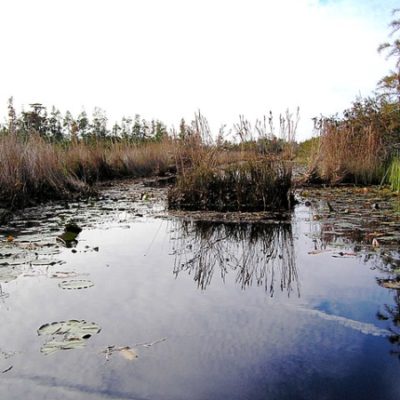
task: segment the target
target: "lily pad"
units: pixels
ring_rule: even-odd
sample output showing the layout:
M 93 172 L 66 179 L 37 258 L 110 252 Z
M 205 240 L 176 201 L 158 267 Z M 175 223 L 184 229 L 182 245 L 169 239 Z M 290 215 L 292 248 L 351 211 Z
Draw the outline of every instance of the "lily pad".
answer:
M 52 340 L 46 343 L 42 346 L 40 350 L 42 354 L 48 355 L 60 350 L 70 350 L 84 348 L 86 344 L 86 340 L 82 339 L 70 338 L 71 339 L 66 339 L 62 341 Z
M 38 330 L 38 335 L 65 335 L 69 338 L 76 338 L 87 339 L 93 335 L 99 333 L 101 329 L 98 325 L 92 322 L 91 323 L 83 320 L 69 320 L 67 321 L 55 322 L 42 325 Z
M 3 266 L 1 267 L 0 268 L 0 283 L 7 283 L 14 280 L 20 275 L 22 271 L 21 270 L 18 266 Z
M 76 241 L 76 239 L 78 235 L 82 230 L 79 226 L 73 223 L 72 223 L 65 225 L 65 229 L 64 233 L 57 237 L 57 241 L 61 242 L 62 243 L 67 247 L 71 247 Z
M 70 278 L 74 278 L 80 275 L 74 271 L 56 271 L 51 274 L 50 278 L 65 279 Z
M 91 323 L 83 320 L 71 320 L 67 321 L 55 322 L 42 325 L 37 331 L 39 336 L 44 335 L 52 336 L 52 339 L 45 343 L 41 348 L 41 352 L 46 355 L 53 353 L 60 350 L 66 350 L 77 349 L 85 347 L 87 340 L 91 338 L 94 334 L 98 334 L 102 329 L 96 324 L 92 322 Z M 56 340 L 55 336 L 62 337 Z
M 46 265 L 54 265 L 62 263 L 53 259 L 36 259 L 31 261 L 31 264 L 35 266 Z
M 89 288 L 94 286 L 93 282 L 89 280 L 70 280 L 68 281 L 64 281 L 59 284 L 59 287 L 63 289 L 72 290 L 76 290 Z

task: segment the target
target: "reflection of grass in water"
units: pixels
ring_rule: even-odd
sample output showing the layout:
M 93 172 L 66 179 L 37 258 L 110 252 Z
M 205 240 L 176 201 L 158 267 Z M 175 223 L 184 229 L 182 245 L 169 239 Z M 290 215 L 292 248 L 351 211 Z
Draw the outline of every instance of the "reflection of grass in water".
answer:
M 211 283 L 215 270 L 219 269 L 221 277 L 225 282 L 225 278 L 229 272 L 236 272 L 236 281 L 243 289 L 254 284 L 263 287 L 273 297 L 277 283 L 282 291 L 286 290 L 289 296 L 294 289 L 299 296 L 299 282 L 295 262 L 292 230 L 290 224 L 281 223 L 277 224 L 224 223 L 202 222 L 190 222 L 186 221 L 178 223 L 177 231 L 181 231 L 181 236 L 174 250 L 176 255 L 174 269 L 174 273 L 177 277 L 181 270 L 193 274 L 199 288 L 206 289 Z
M 383 321 L 388 321 L 389 326 L 388 329 L 390 333 L 389 338 L 390 343 L 395 347 L 391 350 L 391 354 L 396 355 L 400 360 L 400 289 L 398 289 L 400 278 L 400 262 L 398 250 L 390 252 L 386 252 L 375 256 L 375 260 L 374 267 L 385 274 L 385 278 L 376 278 L 377 283 L 381 286 L 394 293 L 393 302 L 392 304 L 384 304 L 381 310 L 377 312 L 377 319 Z

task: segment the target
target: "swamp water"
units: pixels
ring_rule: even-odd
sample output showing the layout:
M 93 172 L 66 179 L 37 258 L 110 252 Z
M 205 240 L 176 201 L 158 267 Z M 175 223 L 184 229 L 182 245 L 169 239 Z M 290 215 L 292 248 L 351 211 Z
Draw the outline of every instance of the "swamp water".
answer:
M 147 189 L 140 185 L 121 184 L 104 190 L 104 197 L 94 203 L 54 204 L 28 210 L 1 230 L 0 264 L 0 399 L 253 399 L 399 399 L 400 290 L 396 275 L 400 273 L 399 244 L 399 218 L 392 201 L 375 203 L 372 195 L 339 192 L 309 192 L 309 204 L 303 198 L 289 220 L 246 223 L 199 222 L 170 216 L 163 210 L 163 189 Z M 83 228 L 72 248 L 65 248 L 56 239 L 71 220 Z

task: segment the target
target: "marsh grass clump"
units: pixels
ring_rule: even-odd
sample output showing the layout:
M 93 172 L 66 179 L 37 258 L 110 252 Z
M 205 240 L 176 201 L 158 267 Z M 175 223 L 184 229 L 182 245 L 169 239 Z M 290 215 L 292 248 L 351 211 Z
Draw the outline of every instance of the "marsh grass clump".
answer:
M 313 156 L 309 166 L 308 177 L 309 182 L 325 182 L 331 184 L 349 183 L 360 184 L 379 184 L 384 176 L 388 159 L 390 154 L 389 148 L 393 140 L 393 132 L 397 131 L 398 121 L 394 120 L 393 113 L 388 104 L 374 99 L 356 101 L 351 108 L 345 111 L 343 117 L 322 118 L 317 123 L 317 129 L 319 133 L 318 144 L 318 149 Z
M 195 210 L 228 211 L 261 211 L 281 209 L 289 209 L 291 205 L 291 174 L 283 163 L 260 161 L 256 162 L 247 162 L 231 165 L 225 168 L 215 168 L 204 166 L 199 167 L 184 175 L 178 177 L 176 186 L 169 191 L 168 198 L 169 207 L 174 209 Z
M 211 135 L 207 122 L 202 115 L 198 114 L 190 127 L 186 129 L 185 135 L 180 141 L 175 153 L 175 158 L 177 173 L 177 182 L 175 187 L 170 189 L 168 196 L 168 204 L 170 209 L 214 211 L 263 211 L 281 209 L 288 209 L 292 206 L 291 195 L 291 181 L 292 171 L 290 159 L 292 154 L 291 143 L 282 141 L 283 145 L 279 153 L 265 152 L 265 146 L 259 147 L 260 141 L 254 140 L 250 124 L 242 116 L 237 127 L 238 134 L 240 141 L 237 148 L 229 150 L 220 135 L 215 141 Z M 291 133 L 290 138 L 294 139 L 294 125 L 281 118 L 282 124 L 289 128 Z M 273 143 L 265 134 L 262 138 L 263 143 Z
M 24 205 L 33 201 L 40 201 L 45 198 L 62 199 L 70 197 L 72 193 L 77 192 L 81 193 L 88 190 L 87 186 L 71 174 L 64 162 L 64 158 L 61 150 L 46 141 L 38 135 L 33 134 L 25 138 L 19 137 L 13 134 L 8 134 L 0 137 L 0 187 L 1 199 L 9 206 L 19 206 Z
M 54 143 L 34 132 L 27 135 L 21 135 L 14 133 L 7 133 L 0 135 L 0 200 L 3 207 L 12 208 L 21 207 L 47 200 L 68 199 L 73 197 L 95 193 L 94 185 L 100 181 L 108 179 L 127 177 L 137 178 L 165 174 L 171 166 L 172 160 L 171 147 L 168 141 L 135 144 L 124 142 L 115 142 L 104 140 L 98 140 L 94 142 L 76 141 L 61 143 Z

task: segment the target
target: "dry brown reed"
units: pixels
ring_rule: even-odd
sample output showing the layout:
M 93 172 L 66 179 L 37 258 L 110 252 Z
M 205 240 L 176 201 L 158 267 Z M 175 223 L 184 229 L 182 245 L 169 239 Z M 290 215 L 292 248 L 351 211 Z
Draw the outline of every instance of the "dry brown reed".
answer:
M 368 184 L 375 183 L 379 183 L 383 176 L 384 170 L 385 147 L 382 139 L 383 135 L 375 128 L 373 124 L 366 124 L 362 126 L 354 126 L 353 124 L 337 123 L 334 121 L 324 121 L 321 130 L 319 141 L 319 147 L 311 162 L 308 175 L 311 181 L 316 180 L 321 180 L 332 184 L 345 183 Z
M 76 143 L 67 148 L 65 155 L 70 171 L 86 182 L 93 183 L 99 180 L 115 178 L 116 177 L 142 177 L 165 174 L 171 166 L 172 158 L 172 145 L 170 139 L 165 139 L 161 142 L 155 142 L 136 144 L 123 141 L 108 142 L 100 141 L 88 144 L 83 142 Z
M 23 139 L 11 134 L 0 137 L 0 188 L 1 198 L 8 206 L 16 206 L 39 200 L 46 198 L 61 198 L 68 197 L 70 193 L 75 191 L 82 192 L 87 188 L 81 182 L 68 172 L 68 169 L 64 162 L 62 151 L 54 146 L 44 141 L 40 136 L 32 134 L 27 138 Z
M 141 177 L 165 173 L 170 167 L 172 158 L 171 141 L 167 139 L 160 143 L 132 144 L 121 142 L 98 141 L 94 143 L 74 142 L 62 145 L 50 143 L 35 133 L 24 137 L 13 134 L 0 135 L 0 200 L 7 207 L 16 207 L 47 199 L 66 199 L 75 194 L 92 193 L 90 186 L 100 180 L 118 177 Z
M 106 162 L 111 168 L 114 175 L 142 177 L 156 175 L 163 175 L 168 172 L 172 165 L 173 145 L 170 139 L 166 138 L 162 142 L 138 144 L 114 143 L 110 148 L 106 154 Z
M 175 209 L 199 210 L 234 211 L 254 211 L 290 208 L 291 168 L 279 157 L 261 153 L 256 146 L 240 146 L 240 151 L 227 151 L 221 142 L 213 140 L 206 119 L 198 113 L 187 136 L 183 139 L 177 141 L 174 154 L 178 175 L 176 187 L 170 189 L 168 196 L 169 207 Z M 239 137 L 244 139 L 248 137 L 249 125 L 242 117 L 239 128 L 241 133 Z

